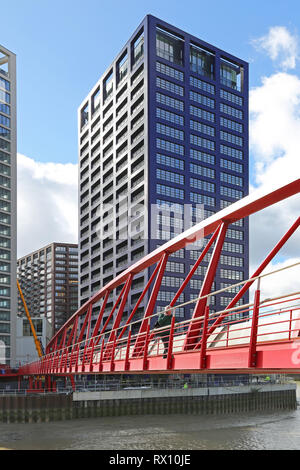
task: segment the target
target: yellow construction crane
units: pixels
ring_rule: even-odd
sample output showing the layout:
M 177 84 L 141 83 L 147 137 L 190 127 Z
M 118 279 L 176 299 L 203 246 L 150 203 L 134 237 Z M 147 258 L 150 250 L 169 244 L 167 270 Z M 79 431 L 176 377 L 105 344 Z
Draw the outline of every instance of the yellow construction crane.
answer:
M 41 343 L 37 336 L 36 331 L 30 316 L 25 299 L 21 289 L 18 279 L 17 281 L 17 285 L 19 292 L 20 296 L 22 300 L 25 312 L 30 325 L 34 340 L 37 352 L 39 357 L 42 357 L 43 355 L 43 348 Z

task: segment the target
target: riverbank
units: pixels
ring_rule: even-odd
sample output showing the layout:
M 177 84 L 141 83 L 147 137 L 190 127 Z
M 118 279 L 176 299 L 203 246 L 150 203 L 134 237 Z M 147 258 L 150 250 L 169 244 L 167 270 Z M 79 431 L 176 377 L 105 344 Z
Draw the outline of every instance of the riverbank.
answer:
M 295 410 L 297 406 L 296 389 L 296 384 L 268 384 L 260 386 L 242 386 L 181 389 L 151 389 L 145 388 L 116 391 L 86 392 L 75 392 L 69 395 L 61 394 L 32 395 L 28 396 L 13 396 L 9 395 L 0 397 L 0 422 L 7 423 L 40 423 L 54 421 L 61 421 L 73 419 L 118 416 L 184 414 L 215 415 L 261 411 L 288 410 Z

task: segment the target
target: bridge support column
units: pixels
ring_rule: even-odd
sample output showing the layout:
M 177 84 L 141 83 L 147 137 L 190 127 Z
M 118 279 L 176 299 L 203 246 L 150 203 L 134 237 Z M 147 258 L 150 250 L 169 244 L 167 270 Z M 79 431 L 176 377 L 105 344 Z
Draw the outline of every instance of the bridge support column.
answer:
M 207 365 L 206 362 L 206 358 L 207 340 L 207 336 L 208 338 L 207 332 L 209 313 L 209 306 L 206 306 L 205 311 L 203 323 L 203 328 L 201 344 L 200 355 L 200 369 L 205 369 Z
M 249 347 L 248 368 L 255 367 L 256 365 L 257 354 L 256 351 L 257 340 L 258 320 L 259 313 L 260 293 L 260 277 L 258 280 L 257 290 L 255 292 L 252 321 L 250 341 Z
M 170 330 L 169 343 L 167 358 L 167 368 L 168 370 L 173 368 L 173 357 L 172 353 L 173 351 L 174 333 L 175 319 L 175 315 L 173 315 L 172 318 L 171 326 Z

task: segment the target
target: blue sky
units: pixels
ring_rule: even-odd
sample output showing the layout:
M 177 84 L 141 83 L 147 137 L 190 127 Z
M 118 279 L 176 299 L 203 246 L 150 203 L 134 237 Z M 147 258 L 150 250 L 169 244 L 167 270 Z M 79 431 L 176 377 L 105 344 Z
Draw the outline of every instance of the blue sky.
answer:
M 269 0 L 246 2 L 239 0 L 186 1 L 166 0 L 136 1 L 136 0 L 105 2 L 100 0 L 11 0 L 1 4 L 1 20 L 0 43 L 17 54 L 18 88 L 18 151 L 40 162 L 77 162 L 77 108 L 81 102 L 145 15 L 150 13 L 250 62 L 250 87 L 259 86 L 262 75 L 271 74 L 273 67 L 272 61 L 252 46 L 252 40 L 265 34 L 270 26 L 283 25 L 293 33 L 299 32 L 300 3 L 296 0 Z
M 212 0 L 208 1 L 194 0 L 134 0 L 105 2 L 100 0 L 10 0 L 1 3 L 1 20 L 0 43 L 17 54 L 18 124 L 18 256 L 22 256 L 53 241 L 77 242 L 78 219 L 77 194 L 78 189 L 77 166 L 77 108 L 90 90 L 118 53 L 146 14 L 152 14 L 250 63 L 250 173 L 251 191 L 254 186 L 267 190 L 273 182 L 279 185 L 300 175 L 300 71 L 299 66 L 300 0 Z M 300 197 L 271 208 L 250 218 L 250 263 L 254 268 L 277 242 L 299 214 Z M 300 233 L 284 249 L 274 264 L 283 263 L 288 259 L 299 259 Z M 295 278 L 285 276 L 286 283 L 291 286 Z M 278 292 L 285 287 L 279 284 Z

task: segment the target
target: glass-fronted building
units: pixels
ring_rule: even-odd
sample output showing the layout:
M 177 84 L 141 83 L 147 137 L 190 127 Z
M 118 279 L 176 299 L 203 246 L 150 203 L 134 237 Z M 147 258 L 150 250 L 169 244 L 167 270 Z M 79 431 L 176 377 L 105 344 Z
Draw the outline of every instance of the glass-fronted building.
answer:
M 56 333 L 78 308 L 78 246 L 75 244 L 59 243 L 52 243 L 17 260 L 17 276 L 30 314 L 32 318 L 46 318 L 51 326 L 52 336 Z M 19 295 L 18 300 L 18 315 L 26 318 L 22 300 Z
M 80 279 L 79 300 L 81 305 L 103 286 L 127 267 L 168 240 L 197 222 L 212 215 L 248 194 L 248 63 L 151 15 L 147 15 L 118 55 L 81 104 L 78 111 L 79 181 L 79 252 Z M 248 221 L 239 221 L 229 227 L 213 289 L 221 289 L 248 278 Z M 203 243 L 170 255 L 157 302 L 158 309 L 170 302 L 203 247 Z M 199 267 L 179 301 L 186 302 L 198 295 L 212 253 L 208 253 L 203 266 Z M 136 301 L 150 274 L 150 270 L 135 276 L 124 321 L 131 305 Z M 223 310 L 234 295 L 236 289 L 211 299 L 211 311 Z M 189 318 L 194 307 L 186 306 L 175 310 L 179 319 Z M 138 311 L 139 316 L 144 314 L 145 299 Z M 113 299 L 107 306 L 107 315 L 112 304 Z
M 16 287 L 16 217 L 17 213 L 16 190 L 16 96 L 16 55 L 0 45 L 0 336 L 1 352 L 0 363 L 5 363 L 14 366 L 16 361 L 16 314 L 17 310 Z

